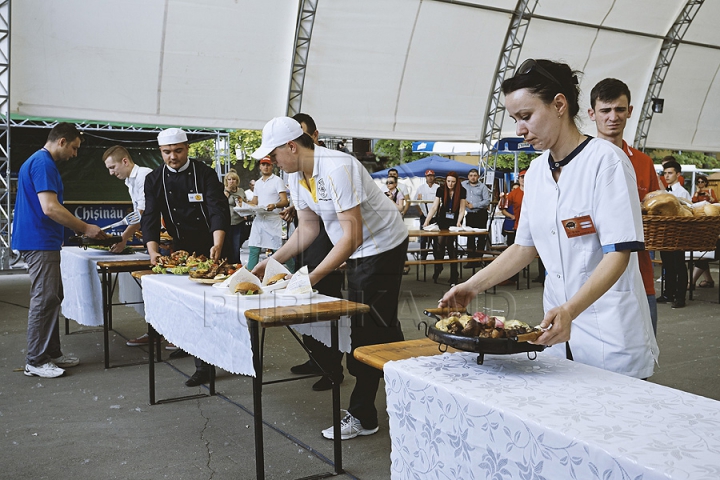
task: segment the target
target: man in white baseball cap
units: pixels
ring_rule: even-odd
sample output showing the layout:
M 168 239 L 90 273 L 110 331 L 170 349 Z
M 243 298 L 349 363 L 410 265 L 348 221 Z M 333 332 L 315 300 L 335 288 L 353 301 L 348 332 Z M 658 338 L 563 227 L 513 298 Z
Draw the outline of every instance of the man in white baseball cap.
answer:
M 299 123 L 291 117 L 276 117 L 267 123 L 263 129 L 262 134 L 262 144 L 252 155 L 253 158 L 259 160 L 267 156 L 276 148 L 284 145 L 291 141 L 301 137 L 304 133 Z
M 348 300 L 370 305 L 370 313 L 352 317 L 351 333 L 352 348 L 404 340 L 397 316 L 399 295 L 408 242 L 408 234 L 396 205 L 381 192 L 361 163 L 352 155 L 315 145 L 311 136 L 304 133 L 299 123 L 290 117 L 279 117 L 268 122 L 263 130 L 262 146 L 251 156 L 258 159 L 267 156 L 289 175 L 288 182 L 299 220 L 298 227 L 287 242 L 272 257 L 282 263 L 302 252 L 318 237 L 318 221 L 322 220 L 333 247 L 310 274 L 310 281 L 314 285 L 347 262 Z M 341 439 L 345 440 L 378 432 L 378 414 L 374 404 L 382 372 L 357 361 L 350 352 L 347 356 L 348 370 L 356 379 L 347 414 L 341 422 Z M 262 276 L 267 260 L 256 265 L 253 273 Z M 321 431 L 325 438 L 332 439 L 335 433 L 331 427 Z M 339 372 L 332 372 L 333 382 L 341 381 Z
M 170 128 L 159 133 L 158 142 L 164 163 L 147 175 L 145 183 L 145 209 L 141 221 L 143 237 L 146 243 L 152 264 L 156 265 L 160 255 L 159 246 L 161 223 L 162 219 L 168 232 L 173 237 L 173 249 L 204 255 L 217 261 L 220 257 L 226 233 L 230 225 L 230 217 L 227 200 L 223 192 L 224 188 L 215 171 L 203 163 L 188 157 L 188 141 L 186 133 L 178 128 Z M 213 371 L 210 365 L 197 358 L 195 358 L 196 372 L 185 384 L 192 387 L 209 382 Z

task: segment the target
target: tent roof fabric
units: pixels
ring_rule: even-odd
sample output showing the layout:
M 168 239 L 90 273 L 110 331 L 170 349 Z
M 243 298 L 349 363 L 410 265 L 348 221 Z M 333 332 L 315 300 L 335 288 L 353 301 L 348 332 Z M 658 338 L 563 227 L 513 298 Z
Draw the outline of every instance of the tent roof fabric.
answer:
M 449 172 L 454 171 L 462 177 L 466 178 L 469 171 L 476 167 L 472 165 L 456 161 L 436 155 L 433 155 L 428 157 L 410 162 L 391 167 L 387 169 L 372 173 L 371 177 L 377 179 L 386 177 L 389 170 L 394 167 L 398 172 L 398 176 L 402 178 L 415 177 L 423 177 L 427 169 L 432 169 L 435 173 L 437 177 L 445 177 Z
M 293 63 L 299 0 L 106 0 L 102 2 L 83 0 L 13 2 L 11 25 L 10 113 L 23 116 L 194 127 L 260 129 L 270 118 L 286 114 Z M 301 110 L 315 117 L 322 134 L 364 138 L 429 139 L 440 141 L 480 141 L 496 68 L 516 0 L 362 0 L 319 1 L 308 48 Z M 635 110 L 625 131 L 627 141 L 633 142 L 641 106 L 664 38 L 686 2 L 682 0 L 544 0 L 537 3 L 518 59 L 547 58 L 565 61 L 583 73 L 580 124 L 584 132 L 595 136 L 595 127 L 587 116 L 589 90 L 604 77 L 620 78 L 630 86 Z M 665 99 L 665 112 L 653 117 L 647 141 L 648 147 L 720 152 L 720 74 L 720 31 L 715 24 L 720 15 L 720 2 L 705 1 L 676 52 L 659 96 Z M 504 118 L 502 137 L 515 135 L 512 119 Z

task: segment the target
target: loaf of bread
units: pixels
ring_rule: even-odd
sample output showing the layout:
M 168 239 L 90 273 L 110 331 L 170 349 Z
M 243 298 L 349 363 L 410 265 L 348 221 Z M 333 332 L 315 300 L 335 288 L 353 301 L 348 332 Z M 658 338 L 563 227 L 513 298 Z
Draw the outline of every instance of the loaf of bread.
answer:
M 681 205 L 677 198 L 670 193 L 662 192 L 656 194 L 656 192 L 650 192 L 645 198 L 642 204 L 642 212 L 648 215 L 672 216 L 685 215 L 685 214 L 681 212 Z M 687 212 L 692 216 L 692 211 Z
M 708 204 L 704 206 L 704 212 L 706 216 L 720 216 L 720 203 L 715 203 L 717 204 Z

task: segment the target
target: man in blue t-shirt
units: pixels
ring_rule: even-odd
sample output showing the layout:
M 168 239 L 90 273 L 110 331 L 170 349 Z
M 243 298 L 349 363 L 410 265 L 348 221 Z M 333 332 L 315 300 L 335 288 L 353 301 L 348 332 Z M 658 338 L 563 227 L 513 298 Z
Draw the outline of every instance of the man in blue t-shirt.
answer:
M 105 234 L 98 226 L 85 223 L 70 213 L 63 205 L 63 185 L 56 163 L 68 160 L 76 156 L 82 140 L 81 133 L 70 123 L 59 123 L 51 131 L 44 147 L 36 152 L 22 164 L 18 176 L 18 188 L 13 219 L 12 248 L 21 252 L 27 264 L 31 282 L 30 301 L 28 319 L 28 343 L 25 375 L 52 378 L 62 375 L 65 369 L 79 364 L 78 357 L 61 354 L 59 328 L 59 314 L 63 296 L 60 269 L 60 251 L 63 240 L 63 226 L 95 239 L 106 238 Z

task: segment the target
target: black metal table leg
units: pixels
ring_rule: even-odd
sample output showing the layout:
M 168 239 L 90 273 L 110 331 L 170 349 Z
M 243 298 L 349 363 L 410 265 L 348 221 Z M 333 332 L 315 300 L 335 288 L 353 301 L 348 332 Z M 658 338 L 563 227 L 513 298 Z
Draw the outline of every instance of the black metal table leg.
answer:
M 262 361 L 260 349 L 259 330 L 258 321 L 247 320 L 250 334 L 253 357 L 253 364 L 255 372 L 255 376 L 253 379 L 253 401 L 254 409 L 253 414 L 254 418 L 256 469 L 256 480 L 264 480 L 265 476 L 264 465 L 263 429 L 262 410 Z
M 342 465 L 342 458 L 341 431 L 340 424 L 341 420 L 340 415 L 340 372 L 332 372 L 332 397 L 334 445 L 334 456 L 335 474 L 340 474 L 344 473 Z M 331 320 L 331 347 L 332 351 L 339 351 L 339 335 L 338 320 Z
M 152 325 L 148 322 L 149 352 L 149 397 L 150 405 L 156 405 L 155 392 L 155 372 L 154 365 L 156 348 L 159 357 L 160 352 L 159 349 L 160 344 L 157 333 Z
M 110 369 L 109 352 L 109 340 L 110 318 L 110 312 L 112 308 L 111 301 L 112 303 L 110 287 L 111 279 L 111 274 L 106 268 L 101 269 L 102 286 L 101 284 L 102 296 L 103 320 L 103 333 L 104 359 L 105 369 Z

